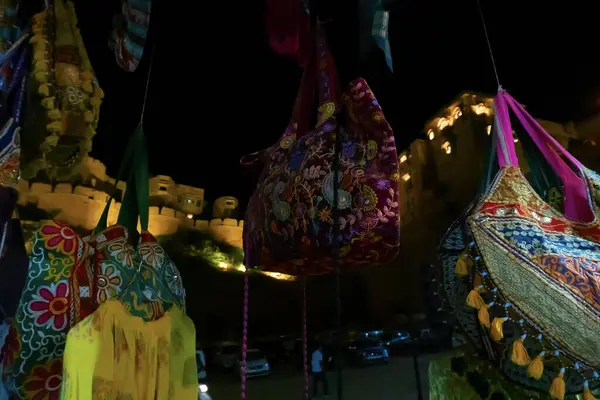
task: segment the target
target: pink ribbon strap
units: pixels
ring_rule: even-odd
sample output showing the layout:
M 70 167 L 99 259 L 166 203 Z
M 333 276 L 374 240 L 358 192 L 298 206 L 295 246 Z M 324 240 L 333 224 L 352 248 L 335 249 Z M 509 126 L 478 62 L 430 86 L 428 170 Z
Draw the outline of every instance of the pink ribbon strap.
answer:
M 518 166 L 518 160 L 516 154 L 509 111 L 511 109 L 525 130 L 564 185 L 565 203 L 564 216 L 577 221 L 588 222 L 594 221 L 595 216 L 594 212 L 590 206 L 588 196 L 588 187 L 581 171 L 582 164 L 569 153 L 525 110 L 523 106 L 502 89 L 495 100 L 495 123 L 498 139 L 497 150 L 500 167 L 511 166 Z M 567 164 L 566 159 L 571 165 Z

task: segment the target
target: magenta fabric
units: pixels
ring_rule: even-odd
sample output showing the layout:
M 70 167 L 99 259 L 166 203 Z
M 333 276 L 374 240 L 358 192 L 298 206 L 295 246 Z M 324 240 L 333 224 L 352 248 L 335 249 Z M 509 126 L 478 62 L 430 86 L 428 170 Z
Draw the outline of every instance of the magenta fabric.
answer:
M 509 113 L 509 109 L 513 111 L 519 121 L 541 152 L 548 163 L 563 183 L 565 196 L 564 203 L 564 214 L 567 218 L 578 221 L 589 222 L 594 220 L 595 215 L 590 205 L 586 180 L 581 169 L 583 165 L 571 155 L 525 110 L 523 106 L 505 91 L 501 90 L 495 100 L 495 109 L 497 129 L 499 137 L 497 148 L 500 167 L 511 166 L 518 166 L 518 162 L 512 132 L 513 132 Z M 572 165 L 571 167 L 564 161 L 562 157 L 568 160 Z M 579 175 L 572 169 L 578 169 Z
M 269 43 L 272 49 L 280 55 L 292 58 L 303 65 L 308 52 L 307 46 L 310 41 L 310 18 L 307 10 L 301 0 L 267 0 L 266 24 Z
M 339 95 L 336 71 L 324 37 L 318 34 L 317 56 L 317 72 L 319 109 L 316 127 L 300 136 L 297 126 L 308 121 L 296 119 L 305 100 L 303 93 L 315 93 L 308 88 L 301 87 L 290 123 L 279 142 L 268 150 L 266 164 L 247 208 L 243 234 L 246 265 L 268 271 L 297 275 L 317 275 L 334 271 L 332 251 L 336 239 L 341 242 L 341 263 L 343 268 L 387 262 L 398 254 L 400 225 L 398 206 L 398 189 L 399 173 L 394 135 L 368 85 L 362 78 L 351 82 L 343 96 Z M 338 194 L 340 235 L 335 239 L 333 213 L 334 175 L 338 176 Z M 332 166 L 334 159 L 336 135 L 341 135 L 340 171 L 336 175 Z

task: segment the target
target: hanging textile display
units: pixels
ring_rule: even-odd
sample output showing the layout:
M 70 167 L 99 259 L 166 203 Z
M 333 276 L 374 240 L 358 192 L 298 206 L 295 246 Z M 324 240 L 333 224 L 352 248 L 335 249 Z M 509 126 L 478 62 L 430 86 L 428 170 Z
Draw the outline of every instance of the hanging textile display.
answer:
M 309 8 L 306 0 L 268 0 L 267 5 L 266 18 L 267 32 L 271 48 L 280 55 L 290 57 L 302 64 L 308 59 L 308 53 L 311 47 L 310 21 Z
M 596 282 L 600 280 L 598 261 L 600 254 L 600 234 L 595 193 L 600 187 L 600 177 L 584 167 L 565 150 L 505 91 L 501 90 L 495 100 L 495 120 L 494 133 L 497 137 L 497 151 L 500 170 L 472 212 L 468 220 L 479 257 L 470 260 L 474 283 L 464 301 L 477 312 L 478 321 L 491 341 L 497 354 L 502 357 L 501 368 L 507 377 L 528 387 L 546 391 L 555 399 L 562 399 L 568 394 L 583 394 L 590 400 L 591 390 L 600 386 L 599 375 L 595 372 L 600 366 L 599 309 Z M 563 185 L 564 195 L 563 209 L 554 209 L 536 192 L 519 169 L 512 132 L 509 110 L 513 112 Z
M 365 59 L 371 55 L 371 51 L 375 45 L 383 51 L 386 63 L 388 68 L 393 72 L 393 65 L 388 33 L 389 19 L 389 11 L 385 10 L 383 0 L 360 0 L 360 54 L 362 59 Z
M 93 137 L 97 126 L 101 102 L 104 95 L 96 79 L 79 31 L 74 6 L 70 0 L 52 0 L 49 8 L 33 17 L 33 36 L 30 40 L 33 47 L 32 78 L 29 85 L 29 93 L 26 108 L 27 115 L 25 129 L 27 134 L 23 139 L 23 166 L 22 175 L 24 179 L 32 179 L 42 170 L 52 179 L 68 179 L 77 173 L 77 169 L 91 150 Z
M 243 236 L 246 265 L 266 270 L 294 275 L 317 275 L 334 271 L 332 252 L 335 242 L 341 241 L 341 265 L 345 267 L 386 262 L 394 258 L 398 253 L 400 224 L 399 220 L 397 184 L 399 176 L 395 142 L 393 133 L 367 83 L 361 78 L 351 82 L 343 97 L 339 96 L 336 70 L 324 36 L 321 32 L 318 37 L 316 74 L 310 62 L 305 71 L 290 123 L 279 142 L 267 151 L 267 161 L 246 212 Z M 334 174 L 338 180 L 340 234 L 334 239 L 334 222 L 332 213 L 334 198 Z M 319 113 L 315 129 L 307 133 L 316 79 L 318 83 Z M 340 169 L 336 174 L 333 167 L 336 135 L 341 135 Z
M 124 70 L 128 72 L 134 72 L 138 67 L 143 55 L 144 50 L 148 37 L 148 33 L 152 4 L 152 0 L 123 0 L 121 3 L 121 12 L 114 17 L 113 22 L 113 29 L 109 42 L 109 46 L 114 53 L 117 64 Z
M 169 303 L 184 309 L 184 295 L 180 273 L 153 236 L 148 231 L 148 216 L 149 180 L 144 136 L 140 127 L 130 141 L 119 176 L 123 174 L 125 165 L 134 164 L 120 210 L 116 225 L 106 228 L 112 197 L 108 202 L 93 236 L 83 239 L 70 227 L 58 221 L 46 221 L 35 235 L 25 289 L 22 294 L 4 353 L 5 382 L 14 394 L 22 399 L 31 399 L 60 390 L 60 380 L 51 377 L 61 375 L 65 337 L 69 329 L 91 314 L 101 304 L 112 298 L 118 298 L 126 304 L 133 316 L 149 321 L 162 317 Z M 138 217 L 142 229 L 141 234 L 136 234 Z

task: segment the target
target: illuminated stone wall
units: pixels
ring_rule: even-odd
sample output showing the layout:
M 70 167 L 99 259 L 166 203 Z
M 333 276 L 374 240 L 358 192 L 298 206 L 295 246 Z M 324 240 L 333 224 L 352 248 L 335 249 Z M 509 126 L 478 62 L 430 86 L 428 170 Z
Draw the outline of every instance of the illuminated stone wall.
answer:
M 442 109 L 424 125 L 423 137 L 414 141 L 407 150 L 399 154 L 400 176 L 399 192 L 401 196 L 400 208 L 402 224 L 402 249 L 411 249 L 411 251 L 402 251 L 402 261 L 413 264 L 435 262 L 436 249 L 440 239 L 450 224 L 465 209 L 476 194 L 481 180 L 490 146 L 493 99 L 480 94 L 464 93 Z M 600 150 L 593 139 L 600 136 L 600 116 L 580 124 L 569 123 L 564 124 L 543 120 L 537 120 L 551 135 L 585 164 L 594 169 L 593 161 L 600 159 Z M 518 139 L 515 135 L 515 143 L 522 170 L 527 174 L 528 168 Z
M 83 183 L 75 186 L 70 183 L 60 183 L 53 186 L 49 184 L 36 182 L 32 183 L 22 180 L 18 183 L 19 204 L 24 205 L 28 203 L 36 204 L 39 208 L 47 211 L 58 210 L 57 220 L 63 221 L 71 225 L 89 229 L 95 228 L 110 196 L 105 192 L 115 185 L 114 179 L 106 176 L 106 168 L 101 162 L 90 158 L 85 164 L 81 175 Z M 176 184 L 170 177 L 160 176 L 150 179 L 150 193 L 152 202 L 162 204 L 158 206 L 151 206 L 149 212 L 149 231 L 156 236 L 169 235 L 174 233 L 183 226 L 213 233 L 216 237 L 236 247 L 242 247 L 242 238 L 243 222 L 231 218 L 204 220 L 199 216 L 205 207 L 204 190 L 189 186 Z M 113 201 L 109 211 L 109 224 L 115 224 L 121 206 L 120 202 Z M 126 188 L 123 183 L 118 186 L 124 192 Z

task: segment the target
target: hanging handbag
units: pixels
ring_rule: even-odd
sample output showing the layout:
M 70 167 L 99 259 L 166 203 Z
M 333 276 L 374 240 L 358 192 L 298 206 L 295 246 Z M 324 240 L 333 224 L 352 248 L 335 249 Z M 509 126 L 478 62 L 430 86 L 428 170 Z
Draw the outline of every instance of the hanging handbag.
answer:
M 268 159 L 247 208 L 243 234 L 246 265 L 270 271 L 296 275 L 315 275 L 331 272 L 334 268 L 332 249 L 336 241 L 340 242 L 342 267 L 382 263 L 392 259 L 398 254 L 399 240 L 398 190 L 399 172 L 393 132 L 384 117 L 381 108 L 363 78 L 351 82 L 343 97 L 339 97 L 336 70 L 323 33 L 318 29 L 316 52 L 316 72 L 312 62 L 307 64 L 290 123 L 280 141 L 268 151 Z M 307 132 L 316 79 L 318 83 L 319 113 L 314 130 Z M 339 234 L 334 238 L 334 175 L 337 175 L 339 186 L 337 190 Z M 334 174 L 336 135 L 340 136 L 339 170 Z
M 111 201 L 108 202 L 92 238 L 82 238 L 70 227 L 58 221 L 45 221 L 35 235 L 26 284 L 19 303 L 15 319 L 3 350 L 4 380 L 13 395 L 21 399 L 32 399 L 58 396 L 62 377 L 62 358 L 67 331 L 98 308 L 99 304 L 110 298 L 119 298 L 130 310 L 131 314 L 149 321 L 162 315 L 170 303 L 184 307 L 184 296 L 180 275 L 174 265 L 147 231 L 148 215 L 148 185 L 147 158 L 143 133 L 139 129 L 130 140 L 117 182 L 127 166 L 132 168 L 116 225 L 106 228 Z M 138 216 L 142 227 L 142 235 L 135 235 L 136 241 L 131 240 L 130 234 L 137 232 Z
M 32 73 L 29 82 L 26 110 L 27 114 L 25 129 L 26 135 L 23 139 L 22 176 L 27 180 L 35 178 L 40 171 L 44 171 L 49 178 L 67 180 L 77 173 L 82 161 L 87 157 L 92 147 L 92 139 L 96 132 L 101 102 L 104 95 L 97 81 L 77 25 L 77 19 L 73 3 L 68 0 L 52 0 L 48 9 L 33 16 L 32 35 L 31 41 L 33 51 Z
M 566 394 L 582 393 L 589 398 L 593 389 L 599 386 L 598 375 L 595 371 L 600 365 L 600 285 L 600 231 L 595 194 L 600 187 L 600 176 L 584 167 L 563 148 L 507 93 L 501 90 L 495 100 L 495 118 L 494 131 L 498 142 L 496 146 L 500 169 L 491 185 L 473 210 L 468 222 L 481 258 L 472 264 L 475 282 L 466 298 L 467 304 L 477 310 L 478 320 L 502 357 L 501 367 L 508 378 L 533 388 L 549 391 L 554 399 L 563 399 Z M 554 209 L 534 190 L 518 167 L 509 110 L 513 111 L 517 118 L 563 185 L 564 201 L 562 210 Z

